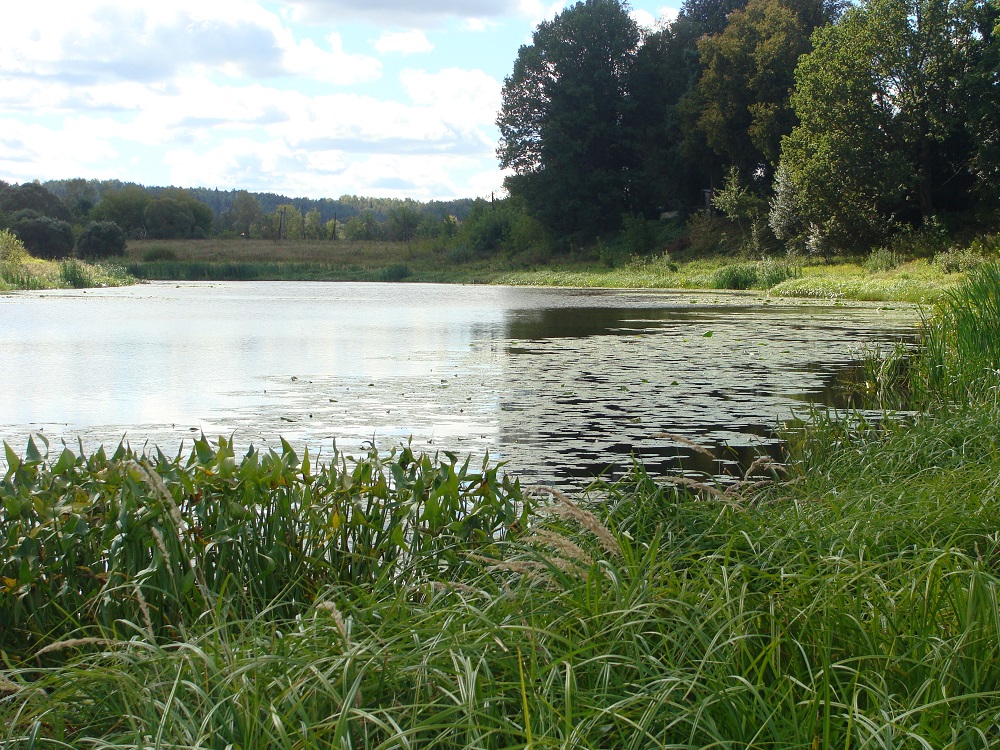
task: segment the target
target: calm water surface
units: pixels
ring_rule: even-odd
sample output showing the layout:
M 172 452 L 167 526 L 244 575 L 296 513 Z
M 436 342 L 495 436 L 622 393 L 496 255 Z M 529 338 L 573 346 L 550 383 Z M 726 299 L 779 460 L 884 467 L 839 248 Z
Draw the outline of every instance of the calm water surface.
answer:
M 238 445 L 277 445 L 279 435 L 316 453 L 337 446 L 356 453 L 371 441 L 384 450 L 409 440 L 422 450 L 448 450 L 501 459 L 528 481 L 562 481 L 626 465 L 635 453 L 655 471 L 670 470 L 688 453 L 663 433 L 679 434 L 716 449 L 723 459 L 774 443 L 769 431 L 779 422 L 830 396 L 830 381 L 863 344 L 913 335 L 918 317 L 914 308 L 769 301 L 753 295 L 650 291 L 629 292 L 436 285 L 246 282 L 242 283 L 157 283 L 121 289 L 28 293 L 0 296 L 0 436 L 22 451 L 30 432 L 42 432 L 52 441 L 115 446 L 125 433 L 133 446 L 156 443 L 170 453 L 202 431 L 210 437 L 234 434 Z

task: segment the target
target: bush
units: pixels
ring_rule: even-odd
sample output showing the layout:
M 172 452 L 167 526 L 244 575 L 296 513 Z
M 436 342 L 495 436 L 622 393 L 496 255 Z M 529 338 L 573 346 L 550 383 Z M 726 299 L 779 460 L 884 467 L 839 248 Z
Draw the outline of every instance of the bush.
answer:
M 77 253 L 80 257 L 99 258 L 124 255 L 126 250 L 127 238 L 125 231 L 115 223 L 110 221 L 91 222 L 84 230 L 76 242 Z
M 905 258 L 898 252 L 888 247 L 882 247 L 873 250 L 864 263 L 865 270 L 872 272 L 884 272 L 897 268 L 905 262 Z
M 460 245 L 449 250 L 446 256 L 447 262 L 452 265 L 458 265 L 471 262 L 474 258 L 474 254 L 469 248 Z
M 933 259 L 932 265 L 943 273 L 947 274 L 972 271 L 988 263 L 987 256 L 971 248 L 952 248 L 944 252 L 936 254 Z
M 15 221 L 13 228 L 29 253 L 37 257 L 51 259 L 61 259 L 69 256 L 73 250 L 74 242 L 71 226 L 66 222 L 42 216 L 37 218 L 23 218 Z
M 0 264 L 5 265 L 19 265 L 29 256 L 23 243 L 20 239 L 7 229 L 4 229 L 0 231 Z
M 177 254 L 171 249 L 160 246 L 155 246 L 143 252 L 143 260 L 146 262 L 169 261 L 177 261 Z
M 76 289 L 89 288 L 96 286 L 91 268 L 85 264 L 75 259 L 68 259 L 62 261 L 60 265 L 60 276 L 61 280 L 71 287 Z
M 747 263 L 730 265 L 717 270 L 712 278 L 711 287 L 717 289 L 746 290 L 751 288 L 762 289 L 769 289 L 784 281 L 801 276 L 801 269 L 788 263 L 767 260 L 763 260 L 756 263 Z
M 379 275 L 381 281 L 389 282 L 400 281 L 411 276 L 412 272 L 406 264 L 395 264 L 383 270 Z

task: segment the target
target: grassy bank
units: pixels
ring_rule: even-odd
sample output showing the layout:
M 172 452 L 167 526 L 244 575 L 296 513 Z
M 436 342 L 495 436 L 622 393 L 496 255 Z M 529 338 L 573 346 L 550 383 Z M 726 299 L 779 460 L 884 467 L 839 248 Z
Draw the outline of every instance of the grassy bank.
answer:
M 764 261 L 724 255 L 698 258 L 681 253 L 672 258 L 666 255 L 626 259 L 610 266 L 595 259 L 556 256 L 532 267 L 500 257 L 479 257 L 426 243 L 267 241 L 263 240 L 148 241 L 130 243 L 128 258 L 118 261 L 139 278 L 170 280 L 294 280 L 395 281 L 621 288 L 760 289 L 780 296 L 929 303 L 962 281 L 965 273 L 925 259 L 898 263 L 886 268 L 872 268 L 869 259 L 847 259 L 837 262 L 769 259 Z
M 290 450 L 236 458 L 227 442 L 198 442 L 190 456 L 81 455 L 32 444 L 23 456 L 7 451 L 8 472 L 1 484 L 0 723 L 4 747 L 199 748 L 560 748 L 737 747 L 770 748 L 986 748 L 1000 736 L 1000 454 L 997 351 L 976 345 L 976 335 L 1000 341 L 1000 273 L 995 270 L 949 296 L 928 331 L 929 354 L 872 386 L 925 407 L 908 421 L 844 422 L 821 416 L 792 438 L 791 461 L 784 472 L 762 464 L 726 493 L 708 485 L 654 482 L 638 466 L 629 478 L 572 500 L 552 491 L 527 491 L 496 472 L 408 454 L 317 463 Z
M 29 258 L 19 263 L 0 263 L 0 291 L 106 287 L 122 286 L 136 283 L 136 279 L 128 273 L 123 265 L 112 263 L 89 263 L 74 259 L 55 261 Z

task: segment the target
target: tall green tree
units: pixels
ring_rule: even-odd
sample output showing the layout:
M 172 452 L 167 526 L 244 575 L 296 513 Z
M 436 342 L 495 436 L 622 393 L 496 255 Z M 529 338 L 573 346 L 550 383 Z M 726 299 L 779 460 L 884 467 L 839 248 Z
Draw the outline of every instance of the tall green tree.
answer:
M 977 178 L 977 155 L 981 154 L 972 113 L 1000 105 L 994 71 L 993 85 L 983 86 L 980 60 L 995 44 L 982 0 L 866 0 L 846 13 L 839 23 L 815 32 L 813 52 L 800 59 L 792 103 L 800 123 L 783 142 L 781 156 L 790 189 L 783 191 L 799 204 L 794 212 L 804 217 L 813 230 L 841 246 L 864 245 L 879 241 L 901 220 L 916 223 L 943 210 L 962 210 L 972 205 Z M 979 101 L 970 101 L 969 88 L 979 81 Z
M 91 212 L 91 218 L 95 221 L 109 221 L 113 222 L 123 229 L 130 237 L 142 239 L 146 236 L 145 210 L 151 201 L 153 197 L 138 185 L 129 185 L 117 190 L 104 193 L 100 201 Z
M 815 28 L 828 21 L 822 0 L 750 0 L 746 7 L 732 12 L 722 33 L 702 37 L 698 43 L 703 69 L 698 85 L 702 106 L 697 125 L 704 132 L 708 145 L 744 176 L 759 170 L 770 174 L 779 160 L 781 138 L 790 133 L 796 121 L 790 102 L 795 70 L 800 56 L 811 50 L 810 35 Z
M 701 199 L 701 189 L 706 185 L 706 160 L 692 156 L 685 145 L 683 106 L 701 71 L 697 42 L 704 30 L 701 24 L 683 16 L 647 36 L 636 55 L 629 83 L 631 103 L 626 120 L 635 160 L 631 173 L 629 191 L 633 212 L 653 218 L 663 211 L 682 210 Z
M 560 234 L 601 232 L 617 227 L 628 204 L 628 174 L 635 158 L 623 124 L 630 104 L 626 85 L 640 41 L 639 28 L 629 14 L 628 4 L 619 0 L 586 0 L 573 5 L 535 30 L 531 44 L 520 47 L 512 74 L 505 79 L 502 106 L 497 122 L 501 135 L 498 154 L 502 168 L 515 171 L 505 182 L 511 194 L 524 199 L 532 214 Z
M 236 192 L 230 205 L 226 212 L 226 219 L 233 229 L 249 239 L 251 235 L 251 230 L 261 220 L 263 213 L 259 199 L 245 190 L 241 190 Z

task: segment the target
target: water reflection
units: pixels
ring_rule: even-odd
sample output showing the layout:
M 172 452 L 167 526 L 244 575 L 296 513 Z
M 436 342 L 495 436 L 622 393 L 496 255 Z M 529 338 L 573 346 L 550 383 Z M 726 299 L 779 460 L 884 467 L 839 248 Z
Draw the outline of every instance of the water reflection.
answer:
M 211 436 L 234 433 L 238 444 L 276 445 L 280 434 L 295 443 L 358 450 L 369 440 L 386 449 L 411 439 L 418 450 L 445 449 L 503 459 L 528 481 L 568 481 L 624 468 L 635 455 L 656 472 L 685 468 L 735 473 L 739 461 L 774 444 L 770 429 L 812 399 L 838 406 L 831 379 L 861 344 L 909 335 L 918 317 L 912 309 L 777 303 L 748 295 L 526 289 L 424 285 L 244 283 L 240 284 L 154 284 L 122 290 L 12 295 L 0 300 L 0 436 L 20 448 L 31 431 L 42 430 L 53 439 L 82 437 L 87 447 L 116 442 L 126 430 L 134 446 L 150 440 L 173 452 L 180 441 L 202 431 Z M 661 435 L 674 433 L 716 449 L 718 460 L 694 458 L 684 446 Z

